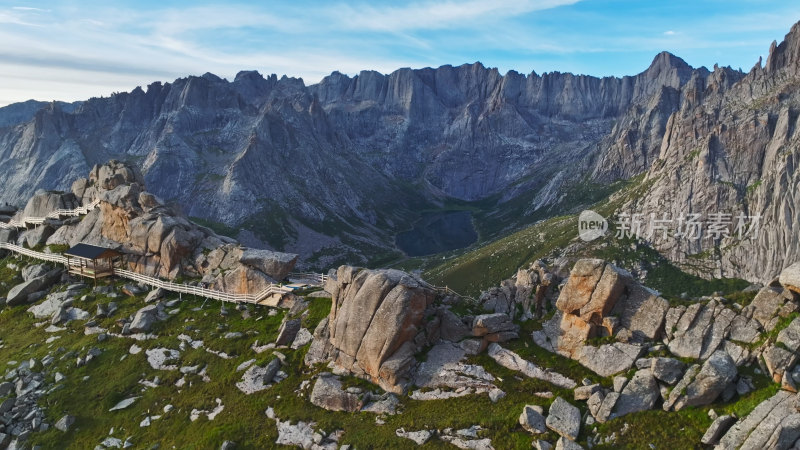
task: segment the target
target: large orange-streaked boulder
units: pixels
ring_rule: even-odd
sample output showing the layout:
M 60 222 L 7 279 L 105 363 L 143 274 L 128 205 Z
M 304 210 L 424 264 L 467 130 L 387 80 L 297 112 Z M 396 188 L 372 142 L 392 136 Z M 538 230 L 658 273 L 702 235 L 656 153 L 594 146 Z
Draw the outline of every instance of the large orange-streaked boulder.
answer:
M 415 363 L 414 354 L 439 337 L 434 328 L 425 319 L 436 296 L 435 291 L 412 275 L 398 270 L 370 270 L 341 265 L 334 277 L 326 284 L 326 288 L 332 295 L 332 309 L 327 321 L 327 330 L 315 330 L 315 341 L 306 359 L 308 364 L 324 361 L 332 361 L 340 368 L 354 375 L 369 379 L 387 391 L 402 393 L 408 386 Z

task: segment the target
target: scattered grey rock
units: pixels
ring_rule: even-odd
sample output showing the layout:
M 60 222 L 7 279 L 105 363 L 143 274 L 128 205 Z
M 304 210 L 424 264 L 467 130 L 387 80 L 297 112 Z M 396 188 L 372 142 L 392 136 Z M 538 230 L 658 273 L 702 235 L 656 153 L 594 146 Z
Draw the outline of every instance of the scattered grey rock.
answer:
M 574 400 L 578 401 L 583 400 L 587 400 L 596 392 L 601 389 L 600 384 L 589 384 L 591 385 L 586 385 L 575 388 L 573 392 Z
M 673 385 L 679 381 L 685 369 L 685 364 L 678 360 L 671 358 L 661 357 L 651 358 L 650 370 L 653 376 L 657 379 L 669 385 Z
M 573 358 L 583 365 L 601 376 L 606 377 L 628 370 L 642 354 L 646 351 L 645 347 L 639 345 L 620 342 L 615 342 L 611 344 L 604 344 L 598 347 L 587 345 L 583 345 L 575 351 Z
M 400 401 L 396 395 L 392 393 L 387 393 L 376 399 L 373 398 L 373 401 L 364 406 L 361 410 L 363 412 L 369 412 L 381 415 L 393 415 L 397 413 L 397 410 L 400 405 Z
M 794 419 L 797 414 L 797 409 L 800 403 L 796 394 L 781 390 L 771 397 L 763 401 L 757 406 L 745 417 L 739 420 L 726 431 L 715 448 L 719 449 L 738 448 L 759 449 L 766 448 L 789 448 L 791 444 L 778 447 L 780 439 L 798 428 Z
M 613 417 L 617 417 L 636 412 L 652 409 L 657 401 L 660 397 L 660 392 L 658 384 L 656 380 L 652 375 L 650 369 L 643 369 L 636 372 L 629 382 L 625 386 L 621 392 L 613 411 Z
M 327 373 L 321 373 L 317 379 L 312 390 L 310 398 L 311 403 L 317 406 L 330 411 L 340 411 L 355 412 L 360 410 L 364 405 L 363 399 L 360 395 L 343 390 L 341 382 L 337 376 Z
M 279 329 L 275 344 L 278 346 L 283 345 L 288 345 L 292 343 L 297 335 L 301 327 L 301 319 L 292 319 L 290 320 L 285 320 L 281 325 Z
M 546 420 L 546 426 L 559 434 L 572 440 L 576 439 L 580 430 L 581 421 L 580 410 L 576 407 L 572 405 L 561 397 L 556 397 L 550 407 Z
M 281 421 L 275 418 L 278 431 L 278 437 L 275 443 L 281 445 L 294 446 L 298 446 L 309 450 L 315 443 L 313 438 L 315 431 L 313 428 L 314 423 L 308 423 L 300 421 L 292 425 L 290 421 Z
M 583 447 L 574 441 L 562 436 L 557 440 L 555 448 L 557 450 L 583 450 Z
M 6 413 L 14 407 L 16 400 L 15 396 L 4 400 L 3 401 L 0 405 L 0 414 L 2 414 Z
M 313 336 L 309 330 L 305 328 L 301 328 L 298 332 L 290 347 L 293 349 L 297 349 L 303 347 L 309 343 L 313 340 Z
M 411 431 L 406 431 L 402 428 L 396 430 L 395 434 L 399 437 L 411 440 L 418 445 L 422 445 L 426 443 L 434 436 L 434 432 L 429 430 Z
M 139 397 L 130 397 L 119 402 L 108 411 L 110 412 L 125 409 L 132 405 Z
M 4 397 L 14 390 L 14 384 L 10 382 L 6 381 L 8 382 L 4 382 L 0 383 L 0 397 Z
M 520 425 L 527 431 L 534 434 L 539 434 L 547 432 L 547 427 L 543 413 L 544 413 L 543 407 L 536 405 L 526 405 L 523 409 L 523 411 L 519 418 Z
M 698 365 L 691 366 L 686 372 L 681 380 L 671 392 L 668 399 L 664 404 L 664 410 L 674 409 L 676 411 L 688 406 L 697 406 L 709 404 L 715 400 L 731 385 L 735 382 L 738 374 L 735 364 L 728 354 L 722 351 L 717 351 L 703 363 L 702 368 Z
M 617 376 L 613 378 L 613 388 L 615 392 L 622 392 L 628 381 L 628 379 L 624 376 Z
M 505 392 L 497 388 L 494 388 L 489 391 L 489 396 L 491 403 L 495 403 L 506 396 Z
M 576 382 L 558 373 L 545 370 L 528 361 L 525 360 L 515 353 L 505 349 L 496 343 L 491 343 L 488 349 L 488 355 L 499 364 L 511 370 L 519 371 L 527 377 L 539 379 L 549 382 L 557 386 L 567 389 L 572 389 L 578 386 Z
M 145 301 L 146 303 L 150 303 L 158 300 L 162 298 L 166 295 L 166 291 L 160 288 L 158 288 L 149 292 L 147 296 L 145 297 Z
M 63 432 L 67 432 L 75 421 L 75 417 L 70 415 L 65 415 L 58 420 L 54 426 L 58 430 Z
M 738 419 L 733 415 L 725 415 L 716 417 L 701 439 L 701 443 L 705 445 L 714 445 L 718 443 L 720 439 L 736 421 Z
M 611 416 L 611 414 L 621 394 L 616 392 L 610 392 L 606 394 L 602 391 L 596 391 L 587 402 L 587 405 L 592 416 L 600 423 L 605 423 Z
M 153 325 L 158 319 L 158 305 L 149 305 L 138 310 L 128 328 L 131 333 L 145 333 L 150 331 Z
M 487 344 L 485 340 L 481 339 L 465 339 L 459 342 L 459 346 L 464 350 L 467 355 L 477 355 L 481 353 L 486 348 Z
M 101 443 L 101 445 L 107 448 L 122 448 L 124 442 L 120 439 L 109 436 L 104 439 Z
M 281 366 L 281 362 L 279 358 L 273 358 L 264 368 L 253 364 L 245 372 L 240 381 L 236 383 L 237 388 L 246 394 L 251 394 L 269 388 L 276 378 Z
M 44 295 L 44 290 L 48 289 L 61 277 L 62 269 L 54 269 L 42 275 L 24 282 L 13 287 L 8 293 L 6 297 L 6 304 L 9 306 L 15 306 L 24 304 L 29 302 L 29 297 L 36 292 L 42 292 Z

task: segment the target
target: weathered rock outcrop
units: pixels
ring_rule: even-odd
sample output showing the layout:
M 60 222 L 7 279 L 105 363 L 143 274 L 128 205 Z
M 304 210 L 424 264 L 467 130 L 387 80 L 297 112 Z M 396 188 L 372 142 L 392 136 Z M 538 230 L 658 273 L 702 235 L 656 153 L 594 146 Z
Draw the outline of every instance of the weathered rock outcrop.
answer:
M 724 434 L 715 448 L 719 450 L 735 448 L 759 449 L 766 448 L 779 448 L 786 449 L 791 448 L 800 436 L 800 424 L 797 411 L 800 406 L 800 396 L 786 391 L 780 391 L 773 396 L 762 402 L 745 417 L 740 419 Z
M 155 196 L 145 191 L 143 176 L 132 166 L 116 161 L 94 167 L 87 178 L 77 179 L 72 186 L 73 192 L 68 194 L 48 192 L 34 196 L 22 212 L 16 214 L 21 217 L 28 214 L 47 214 L 58 209 L 70 209 L 100 199 L 99 207 L 91 211 L 83 219 L 52 220 L 34 230 L 23 232 L 18 239 L 31 245 L 40 243 L 70 245 L 85 243 L 115 248 L 123 253 L 123 261 L 129 269 L 147 275 L 171 278 L 179 276 L 200 277 L 213 288 L 233 293 L 256 293 L 286 276 L 296 263 L 297 255 L 243 248 L 230 238 L 218 236 L 211 230 L 193 223 L 173 208 L 166 206 Z
M 556 292 L 554 288 L 558 284 L 559 278 L 549 270 L 543 262 L 537 260 L 527 268 L 520 268 L 514 278 L 503 281 L 499 287 L 493 287 L 482 293 L 479 300 L 484 310 L 495 313 L 506 314 L 515 320 L 518 308 L 522 310 L 521 320 L 527 320 L 536 317 L 541 317 L 546 305 L 555 300 Z
M 776 283 L 769 283 L 771 284 L 761 289 L 751 303 L 743 309 L 742 314 L 750 317 L 754 320 L 767 331 L 771 331 L 780 319 L 800 309 L 798 305 L 798 301 L 792 291 Z
M 287 277 L 294 267 L 298 259 L 298 255 L 294 254 L 283 253 L 260 249 L 248 249 L 243 251 L 239 261 L 241 263 L 259 270 L 269 276 L 276 280 L 282 280 Z
M 672 358 L 662 357 L 655 357 L 650 360 L 650 369 L 654 377 L 660 381 L 669 385 L 673 385 L 679 381 L 685 369 L 685 364 L 678 360 Z
M 449 342 L 440 342 L 427 351 L 424 361 L 416 368 L 412 382 L 417 389 L 410 394 L 411 398 L 419 400 L 428 400 L 457 397 L 465 395 L 488 393 L 491 400 L 493 393 L 502 392 L 495 385 L 495 377 L 479 365 L 469 364 L 465 361 L 467 354 L 463 349 Z
M 677 411 L 686 407 L 704 405 L 712 403 L 730 387 L 734 385 L 738 375 L 736 366 L 730 356 L 723 351 L 716 351 L 701 365 L 694 365 L 689 367 L 681 380 L 670 393 L 669 397 L 665 402 L 663 408 L 668 411 L 672 409 Z M 731 398 L 735 390 L 729 391 Z
M 48 290 L 55 282 L 59 280 L 63 272 L 62 269 L 56 268 L 15 286 L 7 293 L 6 304 L 10 306 L 21 305 L 27 303 L 31 297 L 38 293 L 43 293 L 37 298 L 41 298 L 46 292 L 41 292 Z
M 29 199 L 24 208 L 16 213 L 13 217 L 14 220 L 20 221 L 26 217 L 45 217 L 49 214 L 59 209 L 73 209 L 80 206 L 79 199 L 72 193 L 67 193 L 51 191 L 46 191 L 42 192 L 38 192 Z
M 369 379 L 388 391 L 403 392 L 408 386 L 416 361 L 413 355 L 424 347 L 438 340 L 438 335 L 425 321 L 426 312 L 431 307 L 436 296 L 434 291 L 410 275 L 396 270 L 370 270 L 341 265 L 336 274 L 326 285 L 326 290 L 332 294 L 332 309 L 326 322 L 315 331 L 315 340 L 306 357 L 306 363 L 313 363 L 330 359 L 338 367 L 355 375 Z
M 744 317 L 737 316 L 736 312 L 723 306 L 720 302 L 713 299 L 706 304 L 696 303 L 686 307 L 679 306 L 670 310 L 667 316 L 667 340 L 670 351 L 677 356 L 698 359 L 706 359 L 725 343 L 725 339 L 730 336 L 734 319 L 740 317 L 740 321 L 733 327 L 734 337 L 744 337 L 748 339 L 735 339 L 748 343 L 752 342 L 758 335 L 759 328 L 756 324 Z
M 783 384 L 783 388 L 796 392 L 797 390 L 795 382 L 789 373 L 798 361 L 800 353 L 800 318 L 796 318 L 779 332 L 774 342 L 762 348 L 760 355 L 761 361 L 774 382 Z
M 799 308 L 794 292 L 775 283 L 760 290 L 751 304 L 738 311 L 725 305 L 726 300 L 720 297 L 707 297 L 689 305 L 670 306 L 668 302 L 656 293 L 641 285 L 625 272 L 600 260 L 578 260 L 556 302 L 558 309 L 553 317 L 543 324 L 543 329 L 533 333 L 534 342 L 546 349 L 574 359 L 602 376 L 609 376 L 628 369 L 645 350 L 641 343 L 661 341 L 666 344 L 672 354 L 680 357 L 705 360 L 718 351 L 725 351 L 738 366 L 752 361 L 754 356 L 750 345 L 759 340 L 765 331 L 771 330 L 781 317 L 785 317 Z M 597 336 L 614 336 L 614 342 L 597 346 L 587 345 L 587 341 Z M 783 365 L 794 362 L 780 356 L 782 349 L 768 349 L 765 360 L 772 356 Z M 676 382 L 665 372 L 663 382 L 670 384 Z M 653 370 L 667 369 L 654 366 Z
M 543 329 L 533 333 L 534 342 L 546 349 L 574 359 L 602 376 L 607 376 L 629 369 L 645 349 L 639 343 L 660 338 L 663 333 L 663 322 L 669 303 L 655 293 L 640 285 L 625 271 L 598 259 L 582 259 L 576 263 L 556 302 L 557 313 L 543 325 Z M 615 336 L 618 342 L 597 346 L 587 345 L 587 340 L 602 336 Z
M 706 431 L 701 439 L 701 443 L 707 445 L 713 445 L 717 444 L 724 433 L 736 422 L 737 418 L 733 415 L 722 415 L 715 419 Z

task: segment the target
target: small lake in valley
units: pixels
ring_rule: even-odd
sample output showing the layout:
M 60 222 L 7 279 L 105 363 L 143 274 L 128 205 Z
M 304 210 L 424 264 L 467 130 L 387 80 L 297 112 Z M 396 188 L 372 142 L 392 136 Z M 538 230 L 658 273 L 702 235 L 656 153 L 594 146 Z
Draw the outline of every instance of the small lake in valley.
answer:
M 416 223 L 412 229 L 398 234 L 396 238 L 396 245 L 409 256 L 423 256 L 461 248 L 468 246 L 476 241 L 478 237 L 477 233 L 472 223 L 472 217 L 470 211 L 451 211 L 447 212 L 438 212 L 426 214 Z

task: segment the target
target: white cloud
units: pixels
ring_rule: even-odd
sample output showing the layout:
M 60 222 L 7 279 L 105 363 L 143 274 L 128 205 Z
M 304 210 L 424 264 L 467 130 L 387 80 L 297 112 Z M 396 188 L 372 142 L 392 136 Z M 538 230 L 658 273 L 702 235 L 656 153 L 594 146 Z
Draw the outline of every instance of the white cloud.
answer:
M 401 7 L 384 6 L 378 7 L 363 5 L 356 7 L 345 5 L 339 5 L 329 10 L 330 15 L 336 18 L 341 25 L 352 30 L 365 30 L 391 32 L 426 29 L 438 29 L 462 26 L 469 22 L 491 20 L 544 10 L 577 3 L 582 0 L 472 0 L 464 2 L 453 1 L 412 3 Z
M 673 30 L 667 30 L 669 31 L 665 31 L 663 34 L 667 36 L 672 36 L 676 34 L 677 33 Z
M 51 12 L 51 10 L 49 9 L 45 9 L 33 7 L 15 6 L 11 8 L 14 10 L 20 11 L 39 12 Z

